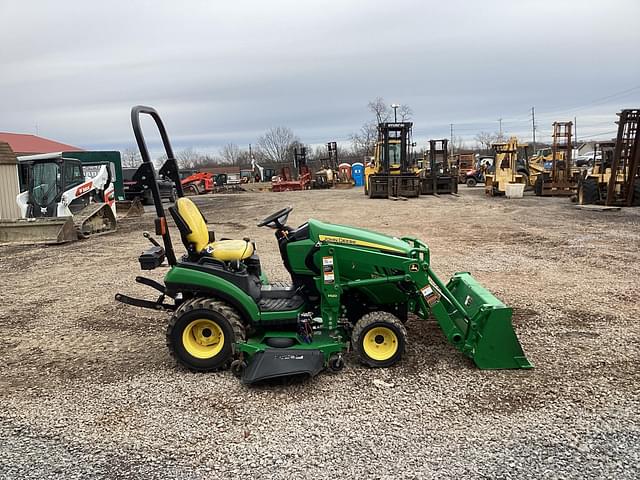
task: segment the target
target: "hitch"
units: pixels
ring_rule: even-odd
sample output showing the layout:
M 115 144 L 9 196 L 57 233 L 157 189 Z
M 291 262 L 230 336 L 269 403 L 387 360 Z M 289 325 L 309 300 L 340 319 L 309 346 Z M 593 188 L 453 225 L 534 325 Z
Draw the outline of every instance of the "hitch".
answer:
M 176 305 L 164 303 L 165 295 L 160 295 L 155 302 L 147 300 L 139 299 L 131 297 L 121 294 L 115 294 L 115 300 L 125 304 L 143 308 L 147 308 L 155 310 L 166 310 L 173 311 L 176 309 Z

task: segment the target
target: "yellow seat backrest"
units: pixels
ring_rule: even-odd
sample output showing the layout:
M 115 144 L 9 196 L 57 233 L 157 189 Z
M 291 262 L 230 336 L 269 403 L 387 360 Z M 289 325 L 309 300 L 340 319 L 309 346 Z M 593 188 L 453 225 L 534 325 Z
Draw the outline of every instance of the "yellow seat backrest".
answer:
M 209 243 L 209 232 L 205 220 L 197 206 L 189 199 L 185 197 L 182 197 L 177 199 L 175 203 L 178 213 L 192 232 L 186 235 L 187 241 L 193 244 L 196 252 L 201 252 Z

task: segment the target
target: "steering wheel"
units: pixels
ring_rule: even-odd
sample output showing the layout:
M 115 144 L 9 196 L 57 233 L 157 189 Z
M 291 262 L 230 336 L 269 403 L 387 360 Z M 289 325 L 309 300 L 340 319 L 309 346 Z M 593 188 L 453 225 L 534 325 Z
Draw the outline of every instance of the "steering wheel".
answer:
M 286 223 L 288 215 L 293 209 L 293 207 L 289 206 L 278 211 L 270 215 L 256 225 L 260 227 L 264 226 L 268 226 L 271 228 L 279 228 L 283 227 Z

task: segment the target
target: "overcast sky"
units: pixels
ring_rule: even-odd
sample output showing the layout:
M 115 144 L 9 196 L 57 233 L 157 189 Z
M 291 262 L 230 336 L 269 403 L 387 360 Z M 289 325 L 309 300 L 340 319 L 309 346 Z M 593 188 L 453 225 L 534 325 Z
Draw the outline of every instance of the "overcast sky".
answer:
M 346 141 L 370 116 L 366 103 L 377 96 L 412 106 L 417 141 L 449 136 L 451 122 L 457 134 L 471 139 L 478 130 L 498 131 L 498 118 L 502 118 L 504 131 L 530 137 L 530 107 L 535 105 L 540 137 L 549 136 L 552 121 L 577 119 L 579 136 L 598 134 L 609 138 L 619 108 L 640 108 L 640 0 L 400 1 L 133 1 L 52 1 L 0 0 L 0 131 L 34 133 L 90 149 L 121 149 L 134 144 L 128 113 L 133 104 L 149 104 L 160 110 L 177 150 L 188 147 L 212 153 L 229 141 L 244 147 L 271 126 L 290 126 L 304 143 L 317 144 L 331 140 Z

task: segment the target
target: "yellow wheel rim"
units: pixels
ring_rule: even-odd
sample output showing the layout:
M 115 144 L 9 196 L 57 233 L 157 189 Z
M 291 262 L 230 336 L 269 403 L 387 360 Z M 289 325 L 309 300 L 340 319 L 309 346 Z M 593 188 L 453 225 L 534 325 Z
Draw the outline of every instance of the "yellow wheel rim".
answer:
M 183 331 L 182 340 L 185 350 L 192 356 L 201 359 L 209 359 L 214 357 L 220 353 L 224 345 L 224 334 L 221 328 L 215 321 L 208 319 L 197 319 L 189 323 Z
M 374 327 L 367 332 L 364 337 L 363 342 L 364 353 L 373 360 L 384 361 L 393 357 L 398 349 L 398 339 L 395 333 L 390 329 L 386 327 Z

